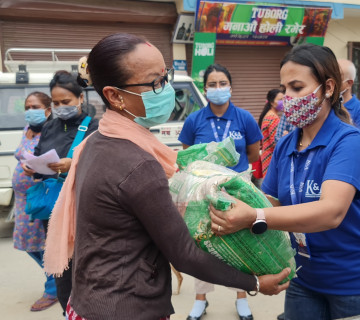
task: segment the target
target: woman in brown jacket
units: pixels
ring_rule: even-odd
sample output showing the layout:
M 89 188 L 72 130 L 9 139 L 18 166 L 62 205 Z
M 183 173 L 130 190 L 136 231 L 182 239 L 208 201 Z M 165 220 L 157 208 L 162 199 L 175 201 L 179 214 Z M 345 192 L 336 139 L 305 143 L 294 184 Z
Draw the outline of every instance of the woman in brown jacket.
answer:
M 289 285 L 278 283 L 290 273 L 287 268 L 277 275 L 254 276 L 242 273 L 196 247 L 183 220 L 175 207 L 169 194 L 168 179 L 175 171 L 176 153 L 159 142 L 149 131 L 148 127 L 165 122 L 169 118 L 175 103 L 174 91 L 170 83 L 173 72 L 166 69 L 163 57 L 157 48 L 143 39 L 130 34 L 115 34 L 102 39 L 92 50 L 84 67 L 89 72 L 93 85 L 108 108 L 99 124 L 99 130 L 82 143 L 74 156 L 74 163 L 60 197 L 50 225 L 50 243 L 57 232 L 58 213 L 63 197 L 66 204 L 72 196 L 71 190 L 75 190 L 76 234 L 73 263 L 73 288 L 67 310 L 68 318 L 94 320 L 136 320 L 168 319 L 174 311 L 171 302 L 171 274 L 169 262 L 178 270 L 208 282 L 269 294 L 277 294 Z M 57 273 L 63 271 L 52 267 L 52 257 L 46 257 L 46 270 Z M 69 250 L 65 252 L 72 256 L 71 236 Z

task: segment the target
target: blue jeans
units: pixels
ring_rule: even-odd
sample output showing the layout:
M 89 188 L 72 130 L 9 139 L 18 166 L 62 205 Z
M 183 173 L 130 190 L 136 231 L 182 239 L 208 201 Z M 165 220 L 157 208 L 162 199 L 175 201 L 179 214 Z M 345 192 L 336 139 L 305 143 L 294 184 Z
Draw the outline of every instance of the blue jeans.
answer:
M 45 289 L 44 293 L 50 296 L 55 297 L 57 296 L 57 293 L 55 281 L 54 277 L 51 275 L 49 276 L 45 274 L 46 276 Z M 44 251 L 39 251 L 37 252 L 27 252 L 39 265 L 42 269 L 43 267 L 43 259 Z
M 334 295 L 319 293 L 306 288 L 292 281 L 291 281 L 290 285 L 286 292 L 285 303 L 285 320 L 327 320 L 336 319 L 360 315 L 360 295 L 346 296 Z

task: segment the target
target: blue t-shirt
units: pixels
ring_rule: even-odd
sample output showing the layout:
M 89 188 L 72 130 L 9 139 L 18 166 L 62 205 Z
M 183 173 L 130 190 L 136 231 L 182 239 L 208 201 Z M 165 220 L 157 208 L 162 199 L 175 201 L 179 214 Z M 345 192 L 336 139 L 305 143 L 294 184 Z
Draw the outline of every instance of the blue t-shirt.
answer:
M 348 102 L 344 103 L 345 108 L 347 109 L 350 114 L 354 124 L 356 127 L 360 128 L 360 102 L 356 97 L 355 95 L 352 95 L 352 97 Z
M 227 136 L 231 137 L 235 143 L 236 150 L 240 155 L 239 163 L 230 169 L 240 172 L 247 170 L 249 165 L 247 156 L 246 147 L 262 139 L 262 134 L 253 116 L 247 111 L 240 108 L 236 107 L 230 102 L 227 110 L 223 116 L 217 117 L 211 110 L 209 104 L 204 108 L 197 111 L 189 115 L 187 119 L 186 119 L 178 140 L 183 143 L 190 146 L 195 144 L 206 143 L 216 141 L 211 124 L 211 118 L 215 125 L 215 129 L 218 134 L 219 140 L 221 141 L 229 119 L 231 121 Z
M 298 128 L 280 140 L 276 147 L 266 176 L 262 185 L 262 189 L 265 193 L 278 198 L 282 206 L 292 205 L 290 190 L 290 170 L 291 160 L 293 156 L 295 169 L 294 178 L 295 193 L 298 194 L 299 186 L 303 173 L 306 161 L 311 150 L 315 150 L 314 156 L 307 173 L 300 203 L 319 201 L 322 183 L 327 180 L 337 180 L 352 184 L 356 189 L 356 193 L 352 203 L 343 221 L 337 228 L 326 231 L 306 234 L 306 240 L 311 252 L 311 260 L 296 253 L 297 266 L 303 266 L 297 273 L 298 277 L 293 280 L 312 290 L 322 293 L 340 295 L 360 295 L 360 289 L 360 162 L 360 131 L 355 127 L 342 122 L 332 110 L 322 127 L 309 147 L 299 152 L 296 147 L 300 132 Z M 297 251 L 298 247 L 291 233 L 293 246 Z

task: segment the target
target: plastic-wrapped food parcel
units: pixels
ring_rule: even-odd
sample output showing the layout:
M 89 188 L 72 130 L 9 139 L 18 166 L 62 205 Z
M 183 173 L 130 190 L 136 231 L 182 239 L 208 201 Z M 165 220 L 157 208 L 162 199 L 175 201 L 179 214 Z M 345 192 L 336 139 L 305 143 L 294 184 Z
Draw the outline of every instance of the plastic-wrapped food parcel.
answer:
M 295 253 L 291 246 L 287 232 L 275 230 L 268 230 L 264 233 L 259 235 L 254 234 L 248 229 L 244 229 L 229 235 L 217 236 L 211 231 L 211 221 L 209 213 L 209 204 L 212 203 L 217 210 L 227 210 L 234 201 L 229 195 L 241 200 L 254 208 L 263 208 L 272 206 L 265 196 L 250 180 L 248 173 L 238 173 L 224 166 L 233 166 L 239 161 L 239 155 L 236 151 L 233 140 L 228 138 L 219 143 L 212 142 L 208 144 L 198 144 L 178 153 L 177 163 L 181 171 L 177 172 L 169 181 L 170 189 L 173 200 L 183 217 L 192 236 L 199 247 L 245 273 L 259 275 L 278 273 L 286 267 L 291 267 L 291 272 L 287 279 L 292 279 L 295 275 L 296 264 L 294 258 Z

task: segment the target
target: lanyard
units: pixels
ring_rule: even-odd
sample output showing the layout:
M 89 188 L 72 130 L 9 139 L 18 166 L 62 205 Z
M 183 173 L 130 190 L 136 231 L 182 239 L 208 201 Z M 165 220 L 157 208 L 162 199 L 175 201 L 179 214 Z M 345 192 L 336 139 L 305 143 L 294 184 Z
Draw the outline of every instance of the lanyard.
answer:
M 218 134 L 213 119 L 210 120 L 211 124 L 211 125 L 216 142 L 220 142 Z M 222 141 L 225 139 L 229 131 L 230 126 L 231 122 L 231 120 L 228 120 L 226 125 L 222 139 Z
M 298 194 L 298 198 L 295 191 L 294 178 L 295 173 L 294 162 L 294 156 L 291 157 L 290 179 L 290 192 L 292 203 L 293 205 L 298 204 L 301 202 L 301 194 L 302 194 L 305 181 L 309 168 L 315 153 L 315 150 L 311 150 L 306 160 L 304 169 L 301 177 Z

